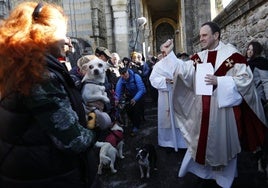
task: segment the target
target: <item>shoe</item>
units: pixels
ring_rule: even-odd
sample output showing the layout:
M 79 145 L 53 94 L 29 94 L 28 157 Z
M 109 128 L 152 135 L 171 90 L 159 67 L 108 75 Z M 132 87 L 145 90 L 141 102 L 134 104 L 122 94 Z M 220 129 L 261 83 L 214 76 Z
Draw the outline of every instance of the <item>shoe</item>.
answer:
M 133 137 L 137 135 L 133 132 L 132 132 L 129 134 Z
M 138 128 L 134 127 L 132 130 L 132 132 L 136 133 L 137 131 L 138 133 Z

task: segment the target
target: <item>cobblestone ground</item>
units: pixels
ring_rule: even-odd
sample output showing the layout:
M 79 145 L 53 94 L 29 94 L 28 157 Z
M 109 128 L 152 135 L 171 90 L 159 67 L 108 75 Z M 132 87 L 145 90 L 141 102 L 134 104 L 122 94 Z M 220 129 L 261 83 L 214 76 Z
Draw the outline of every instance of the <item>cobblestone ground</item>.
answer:
M 184 155 L 185 151 L 181 150 L 177 152 L 171 149 L 159 147 L 157 144 L 157 106 L 147 101 L 146 105 L 145 116 L 146 121 L 143 124 L 139 133 L 135 136 L 130 136 L 130 127 L 125 127 L 125 139 L 124 152 L 125 158 L 121 159 L 117 158 L 115 165 L 115 168 L 119 171 L 113 175 L 108 167 L 103 169 L 103 173 L 100 177 L 105 188 L 202 188 L 219 187 L 212 181 L 202 181 L 197 177 L 190 173 L 181 179 L 177 177 L 179 168 Z M 235 179 L 232 188 L 268 188 L 268 181 L 259 174 L 257 173 L 256 164 L 250 154 L 246 153 L 241 153 L 238 159 L 238 178 Z M 151 177 L 148 179 L 140 179 L 140 174 L 138 165 L 135 159 L 136 153 L 136 149 L 144 143 L 152 143 L 156 148 L 158 159 L 157 163 L 158 171 L 151 171 Z

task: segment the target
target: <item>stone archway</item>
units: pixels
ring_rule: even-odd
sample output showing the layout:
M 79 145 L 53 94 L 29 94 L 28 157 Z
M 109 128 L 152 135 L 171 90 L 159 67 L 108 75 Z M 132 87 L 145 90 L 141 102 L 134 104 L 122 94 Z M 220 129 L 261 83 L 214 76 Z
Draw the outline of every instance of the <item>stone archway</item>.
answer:
M 174 34 L 175 30 L 174 29 L 169 23 L 165 22 L 166 23 L 162 23 L 158 25 L 155 31 L 155 48 L 157 52 L 158 53 L 159 53 L 160 47 L 161 43 L 162 44 L 168 39 L 174 38 Z
M 174 39 L 174 45 L 175 43 L 174 49 L 176 52 L 176 44 L 178 43 L 176 35 L 177 25 L 174 21 L 168 18 L 163 18 L 156 21 L 153 26 L 153 32 L 154 54 L 156 54 L 160 53 L 160 45 L 168 39 Z

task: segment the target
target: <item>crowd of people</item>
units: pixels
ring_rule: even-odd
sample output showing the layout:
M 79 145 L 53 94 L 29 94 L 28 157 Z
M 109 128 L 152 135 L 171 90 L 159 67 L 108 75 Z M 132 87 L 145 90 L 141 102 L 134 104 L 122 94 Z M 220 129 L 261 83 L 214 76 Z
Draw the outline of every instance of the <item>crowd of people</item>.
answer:
M 173 40 L 168 40 L 160 46 L 161 54 L 145 58 L 141 52 L 132 52 L 129 57 L 120 58 L 119 54 L 101 46 L 96 48 L 94 54 L 81 56 L 76 65 L 69 71 L 60 59 L 66 56 L 66 46 L 71 47 L 70 42 L 66 36 L 67 26 L 67 19 L 61 7 L 48 3 L 24 2 L 12 11 L 9 17 L 1 23 L 0 30 L 0 107 L 1 124 L 0 129 L 0 187 L 101 187 L 101 183 L 96 175 L 97 165 L 97 160 L 92 149 L 96 141 L 103 130 L 97 127 L 91 129 L 87 127 L 88 122 L 81 94 L 82 80 L 88 69 L 87 63 L 93 59 L 98 58 L 107 64 L 106 76 L 104 85 L 109 101 L 101 110 L 108 114 L 112 122 L 124 126 L 117 107 L 124 102 L 128 117 L 131 123 L 131 136 L 138 134 L 144 120 L 144 97 L 149 96 L 158 106 L 158 145 L 162 147 L 177 149 L 187 149 L 178 174 L 179 178 L 190 172 L 203 179 L 214 179 L 219 186 L 226 188 L 231 187 L 233 181 L 237 174 L 237 156 L 243 150 L 266 153 L 268 149 L 267 132 L 268 102 L 268 60 L 262 56 L 263 47 L 259 42 L 253 41 L 248 44 L 246 54 L 242 55 L 233 45 L 225 44 L 221 41 L 221 33 L 220 28 L 215 22 L 205 22 L 200 29 L 200 43 L 203 50 L 190 56 L 186 52 L 175 55 L 173 49 Z M 197 88 L 204 82 L 203 93 L 197 93 Z M 208 72 L 207 66 L 213 69 L 213 73 Z

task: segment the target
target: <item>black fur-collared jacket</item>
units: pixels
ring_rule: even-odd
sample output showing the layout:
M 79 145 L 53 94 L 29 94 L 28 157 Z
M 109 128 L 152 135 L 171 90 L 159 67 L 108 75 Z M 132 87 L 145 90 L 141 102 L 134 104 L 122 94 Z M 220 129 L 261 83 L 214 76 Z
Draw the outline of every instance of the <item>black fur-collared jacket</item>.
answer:
M 66 187 L 80 187 L 83 183 L 79 182 L 82 178 L 82 174 L 86 174 L 90 177 L 90 172 L 84 172 L 81 168 L 85 168 L 85 164 L 81 164 L 81 156 L 85 155 L 83 159 L 88 159 L 87 152 L 95 142 L 95 133 L 91 130 L 85 129 L 86 121 L 81 96 L 79 92 L 76 88 L 66 68 L 55 58 L 51 56 L 46 57 L 48 73 L 45 73 L 46 80 L 33 88 L 29 96 L 24 96 L 17 93 L 12 93 L 4 98 L 0 102 L 0 184 L 10 185 L 28 182 L 31 186 L 40 181 L 49 187 L 54 187 L 59 180 L 58 178 L 62 178 L 60 182 L 65 182 Z

